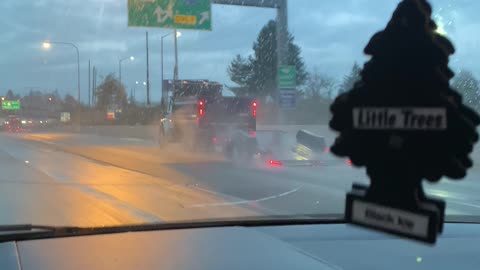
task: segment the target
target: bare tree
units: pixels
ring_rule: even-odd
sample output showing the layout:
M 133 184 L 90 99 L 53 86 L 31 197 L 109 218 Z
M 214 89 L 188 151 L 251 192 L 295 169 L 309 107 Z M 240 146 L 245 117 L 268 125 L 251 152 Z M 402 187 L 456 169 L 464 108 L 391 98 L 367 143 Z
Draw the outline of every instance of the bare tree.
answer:
M 317 68 L 314 68 L 312 72 L 310 72 L 306 82 L 305 91 L 305 97 L 307 98 L 320 99 L 318 98 L 332 99 L 336 86 L 336 82 L 334 78 L 328 75 L 319 72 Z
M 98 86 L 95 93 L 97 100 L 97 106 L 99 109 L 106 110 L 114 108 L 115 109 L 122 109 L 126 108 L 127 102 L 127 97 L 126 92 L 124 88 L 120 83 L 117 78 L 115 78 L 112 74 L 108 74 L 105 78 L 103 82 Z

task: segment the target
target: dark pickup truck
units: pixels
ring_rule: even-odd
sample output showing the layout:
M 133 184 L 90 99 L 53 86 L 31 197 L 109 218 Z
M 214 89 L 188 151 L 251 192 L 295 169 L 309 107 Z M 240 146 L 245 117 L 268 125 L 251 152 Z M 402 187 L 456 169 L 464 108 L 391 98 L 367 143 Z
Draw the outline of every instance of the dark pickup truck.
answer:
M 179 86 L 174 93 L 169 108 L 169 113 L 161 121 L 159 131 L 158 141 L 161 146 L 171 142 L 179 142 L 193 149 L 211 149 L 215 146 L 221 147 L 231 141 L 232 136 L 236 131 L 240 130 L 248 132 L 252 132 L 256 130 L 256 120 L 258 104 L 253 97 L 228 97 L 222 96 L 221 85 L 209 82 L 196 82 L 188 81 L 183 87 Z

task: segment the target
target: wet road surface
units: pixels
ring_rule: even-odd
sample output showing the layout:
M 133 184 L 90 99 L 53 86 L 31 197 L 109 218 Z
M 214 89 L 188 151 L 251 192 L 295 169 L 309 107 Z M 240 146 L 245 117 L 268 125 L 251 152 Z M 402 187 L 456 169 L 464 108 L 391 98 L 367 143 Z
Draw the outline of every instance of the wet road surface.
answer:
M 344 161 L 325 154 L 318 166 L 294 166 L 274 167 L 253 165 L 245 166 L 234 165 L 219 155 L 184 151 L 176 146 L 160 149 L 152 142 L 129 138 L 114 138 L 83 134 L 43 133 L 39 134 L 0 134 L 0 224 L 32 223 L 50 225 L 100 226 L 154 222 L 186 221 L 190 220 L 272 215 L 295 215 L 338 214 L 343 212 L 345 193 L 350 189 L 353 182 L 368 183 L 364 170 L 351 167 Z M 447 199 L 447 215 L 480 215 L 480 168 L 476 165 L 465 181 L 455 182 L 443 180 L 441 184 L 426 186 L 428 193 Z

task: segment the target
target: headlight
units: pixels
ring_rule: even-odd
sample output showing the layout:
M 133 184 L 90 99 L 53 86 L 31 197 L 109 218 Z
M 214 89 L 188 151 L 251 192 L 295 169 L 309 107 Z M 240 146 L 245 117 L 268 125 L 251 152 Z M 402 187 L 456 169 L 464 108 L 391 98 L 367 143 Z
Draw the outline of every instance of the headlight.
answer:
M 26 124 L 28 122 L 26 120 L 22 120 L 21 122 L 22 124 Z

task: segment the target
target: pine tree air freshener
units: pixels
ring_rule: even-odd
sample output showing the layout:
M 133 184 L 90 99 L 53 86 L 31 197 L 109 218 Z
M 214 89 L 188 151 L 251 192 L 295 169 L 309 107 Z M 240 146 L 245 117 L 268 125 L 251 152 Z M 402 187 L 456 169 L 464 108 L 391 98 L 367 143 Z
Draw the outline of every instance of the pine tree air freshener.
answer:
M 455 75 L 448 67 L 449 57 L 456 51 L 449 39 L 435 32 L 437 26 L 431 18 L 433 8 L 424 0 L 403 0 L 398 6 L 386 28 L 373 36 L 363 52 L 372 57 L 365 65 L 361 73 L 361 80 L 355 83 L 353 89 L 337 97 L 331 107 L 332 117 L 330 127 L 339 133 L 330 151 L 339 157 L 348 157 L 356 167 L 365 167 L 371 181 L 370 186 L 353 185 L 352 191 L 347 194 L 345 215 L 347 222 L 431 243 L 435 242 L 438 234 L 442 232 L 444 219 L 445 201 L 426 196 L 422 187 L 422 180 L 437 182 L 444 177 L 462 180 L 473 163 L 469 156 L 479 138 L 476 127 L 480 124 L 480 115 L 463 104 L 461 95 L 451 88 L 449 82 Z

